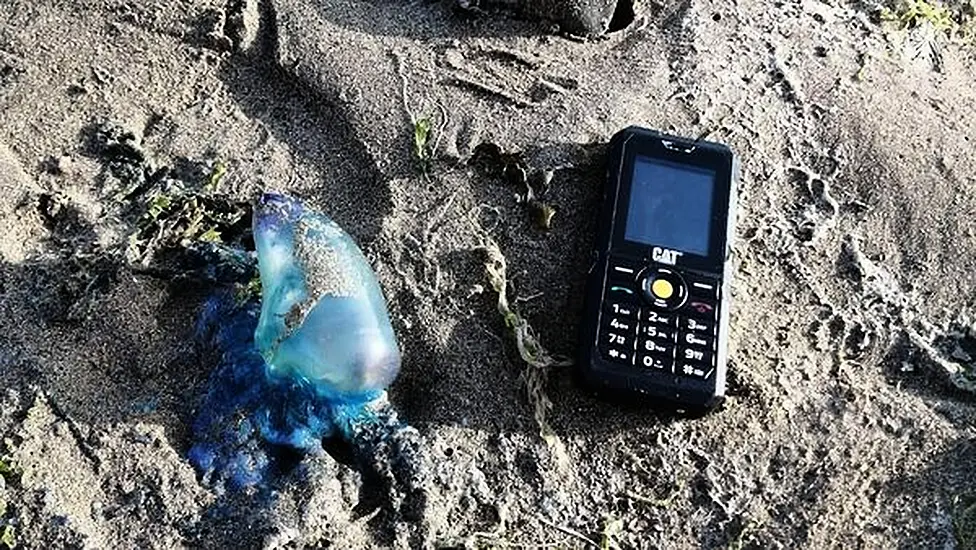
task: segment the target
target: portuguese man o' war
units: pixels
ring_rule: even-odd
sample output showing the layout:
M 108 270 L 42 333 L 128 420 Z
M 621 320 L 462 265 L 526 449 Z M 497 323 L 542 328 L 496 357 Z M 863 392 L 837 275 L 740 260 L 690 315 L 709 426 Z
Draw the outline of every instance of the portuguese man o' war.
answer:
M 321 453 L 323 439 L 338 436 L 347 442 L 359 464 L 395 484 L 407 484 L 413 494 L 421 481 L 415 467 L 421 457 L 416 431 L 401 423 L 384 394 L 400 368 L 400 353 L 381 290 L 370 266 L 352 238 L 330 219 L 285 195 L 264 194 L 254 208 L 253 228 L 262 292 L 260 303 L 254 297 L 241 303 L 232 291 L 220 291 L 205 302 L 198 326 L 199 339 L 220 357 L 193 426 L 194 444 L 188 456 L 206 482 L 221 490 L 262 485 L 281 465 L 279 459 L 290 451 Z
M 298 202 L 280 195 L 263 195 L 254 211 L 254 235 L 263 293 L 261 312 L 255 335 L 255 344 L 266 361 L 271 376 L 305 380 L 322 398 L 353 402 L 370 400 L 390 384 L 399 371 L 400 355 L 381 290 L 366 259 L 351 238 L 328 217 L 307 210 Z

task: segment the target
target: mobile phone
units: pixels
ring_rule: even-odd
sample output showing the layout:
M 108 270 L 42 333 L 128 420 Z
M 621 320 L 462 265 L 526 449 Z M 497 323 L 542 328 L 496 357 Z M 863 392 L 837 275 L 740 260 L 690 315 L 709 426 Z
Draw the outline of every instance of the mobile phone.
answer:
M 607 176 L 592 265 L 587 279 L 578 372 L 586 385 L 609 397 L 634 398 L 671 409 L 708 411 L 720 404 L 725 396 L 731 268 L 731 240 L 734 234 L 738 163 L 731 149 L 721 144 L 666 135 L 647 129 L 629 126 L 611 139 L 607 161 Z

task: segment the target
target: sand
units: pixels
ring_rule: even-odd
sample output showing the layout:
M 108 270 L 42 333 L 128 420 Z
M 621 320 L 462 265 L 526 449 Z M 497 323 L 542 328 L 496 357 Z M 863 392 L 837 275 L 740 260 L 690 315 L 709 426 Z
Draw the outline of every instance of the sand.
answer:
M 3 519 L 22 548 L 326 547 L 337 548 L 477 547 L 658 548 L 948 548 L 973 544 L 966 507 L 976 492 L 972 383 L 976 273 L 976 108 L 976 50 L 924 27 L 906 31 L 877 19 L 879 7 L 866 2 L 645 2 L 624 29 L 588 39 L 562 34 L 552 22 L 502 13 L 460 13 L 446 3 L 320 0 L 132 2 L 114 1 L 0 0 L 0 456 L 19 469 L 0 485 Z M 326 212 L 357 239 L 379 276 L 405 357 L 389 399 L 419 432 L 427 452 L 426 504 L 405 511 L 406 496 L 328 454 L 303 459 L 294 472 L 275 480 L 273 497 L 221 496 L 199 482 L 187 459 L 189 426 L 212 365 L 189 341 L 197 308 L 210 288 L 147 276 L 115 261 L 132 227 L 111 198 L 114 182 L 90 147 L 91 128 L 107 120 L 130 128 L 153 163 L 170 167 L 226 162 L 225 193 L 245 201 L 268 189 L 293 193 Z M 735 245 L 729 398 L 722 409 L 701 419 L 672 418 L 596 400 L 573 384 L 568 368 L 549 373 L 550 425 L 564 447 L 562 454 L 542 439 L 520 377 L 526 367 L 496 310 L 479 247 L 493 239 L 507 258 L 512 302 L 550 352 L 572 357 L 600 187 L 600 163 L 608 137 L 629 123 L 727 143 L 741 156 L 740 213 Z M 529 170 L 554 173 L 546 199 L 556 210 L 550 231 L 539 229 L 512 185 L 467 161 L 482 143 L 522 155 Z M 412 155 L 413 124 L 424 117 L 433 123 L 432 159 L 423 172 Z

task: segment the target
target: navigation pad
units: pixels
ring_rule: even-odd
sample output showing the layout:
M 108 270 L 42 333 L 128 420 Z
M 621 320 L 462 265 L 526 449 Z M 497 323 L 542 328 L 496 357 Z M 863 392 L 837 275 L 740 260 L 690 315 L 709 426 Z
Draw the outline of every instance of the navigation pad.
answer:
M 642 369 L 708 381 L 715 372 L 717 342 L 719 280 L 697 276 L 682 276 L 672 269 L 658 268 L 644 270 L 636 266 L 611 261 L 604 291 L 604 304 L 598 337 L 600 353 L 608 362 L 630 365 Z
M 687 298 L 688 290 L 684 280 L 679 274 L 672 270 L 663 268 L 643 270 L 639 277 L 642 294 L 645 300 L 660 309 L 672 310 L 680 308 Z

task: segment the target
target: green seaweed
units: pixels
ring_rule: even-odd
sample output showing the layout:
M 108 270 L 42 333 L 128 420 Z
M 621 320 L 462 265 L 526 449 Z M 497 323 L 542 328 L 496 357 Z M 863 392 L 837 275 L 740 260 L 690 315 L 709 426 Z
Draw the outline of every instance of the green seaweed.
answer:
M 241 233 L 248 210 L 244 204 L 235 203 L 204 190 L 197 191 L 187 189 L 181 185 L 172 185 L 169 190 L 156 192 L 149 197 L 143 215 L 135 222 L 135 229 L 129 236 L 126 255 L 130 263 L 149 267 L 157 251 L 169 248 L 184 248 L 194 242 L 215 243 L 224 242 L 224 235 Z
M 6 525 L 3 529 L 2 534 L 0 534 L 0 544 L 4 545 L 11 550 L 17 546 L 15 528 L 11 525 Z
M 157 193 L 150 198 L 148 212 L 149 217 L 155 220 L 172 206 L 173 200 L 169 194 L 163 193 Z
M 7 481 L 17 480 L 22 474 L 22 470 L 10 459 L 5 458 L 0 460 L 0 477 L 3 477 Z
M 90 146 L 104 164 L 105 190 L 119 202 L 113 215 L 129 224 L 130 229 L 125 242 L 109 249 L 99 249 L 84 256 L 107 264 L 105 279 L 116 274 L 123 263 L 134 272 L 165 278 L 245 283 L 252 277 L 253 260 L 243 251 L 249 244 L 251 204 L 220 192 L 229 172 L 228 161 L 217 159 L 198 161 L 182 158 L 172 166 L 159 163 L 144 150 L 137 134 L 115 123 L 105 122 L 89 127 Z M 79 285 L 89 295 L 92 284 Z
M 207 182 L 204 186 L 204 191 L 210 193 L 216 192 L 219 188 L 220 184 L 226 175 L 228 171 L 227 165 L 221 161 L 216 161 Z
M 624 524 L 622 519 L 618 518 L 606 517 L 601 534 L 600 550 L 607 550 L 616 549 L 620 547 L 617 540 L 624 529 Z
M 262 288 L 260 277 L 256 276 L 247 283 L 235 285 L 235 297 L 238 304 L 243 304 L 254 298 L 260 297 Z
M 963 43 L 972 44 L 976 34 L 976 12 L 976 5 L 971 4 L 967 7 L 963 7 L 958 9 L 940 2 L 928 0 L 897 0 L 892 8 L 885 8 L 880 11 L 882 20 L 893 23 L 903 30 L 916 28 L 923 25 L 930 25 L 934 30 L 959 39 Z
M 882 17 L 886 20 L 895 22 L 903 29 L 916 27 L 926 22 L 932 25 L 936 30 L 948 32 L 955 28 L 956 24 L 951 10 L 936 2 L 930 2 L 926 0 L 904 0 L 892 10 L 888 9 L 883 10 Z
M 427 173 L 431 159 L 430 141 L 432 136 L 432 120 L 428 117 L 418 118 L 414 123 L 413 131 L 414 145 L 413 154 L 420 166 L 423 172 Z
M 197 237 L 197 240 L 203 242 L 221 242 L 221 235 L 219 231 L 217 231 L 216 227 L 212 227 L 205 232 Z

